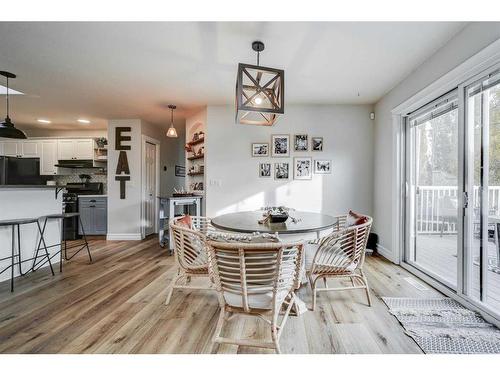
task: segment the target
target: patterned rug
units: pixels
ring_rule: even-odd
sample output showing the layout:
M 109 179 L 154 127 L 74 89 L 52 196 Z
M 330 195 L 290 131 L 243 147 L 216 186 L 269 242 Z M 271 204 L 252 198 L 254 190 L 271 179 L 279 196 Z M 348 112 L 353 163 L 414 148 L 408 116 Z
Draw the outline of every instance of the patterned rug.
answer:
M 485 321 L 479 314 L 467 309 L 457 302 L 449 298 L 414 299 L 410 298 L 394 298 L 382 297 L 383 300 L 389 308 L 390 313 L 395 316 L 405 329 L 406 334 L 413 338 L 425 353 L 434 354 L 486 354 L 500 353 L 500 330 Z

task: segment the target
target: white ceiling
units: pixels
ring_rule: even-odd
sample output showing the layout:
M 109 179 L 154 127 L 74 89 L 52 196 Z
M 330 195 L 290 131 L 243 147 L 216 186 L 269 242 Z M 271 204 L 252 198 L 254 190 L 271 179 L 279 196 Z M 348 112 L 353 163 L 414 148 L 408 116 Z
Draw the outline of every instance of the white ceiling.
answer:
M 171 22 L 153 23 L 5 23 L 0 23 L 0 70 L 8 70 L 19 76 L 11 82 L 11 87 L 27 95 L 12 97 L 11 118 L 20 126 L 61 129 L 104 128 L 108 118 L 141 118 L 154 124 L 164 125 L 170 121 L 166 104 L 173 103 L 179 106 L 177 115 L 181 117 L 207 104 L 233 104 L 236 72 L 238 62 L 255 63 L 255 54 L 251 49 L 251 41 L 262 40 L 267 48 L 261 55 L 261 65 L 285 69 L 285 103 L 321 104 L 330 103 L 374 103 L 443 45 L 466 25 L 457 22 L 380 23 L 309 23 L 250 22 L 176 23 Z M 82 125 L 75 122 L 78 117 L 92 120 L 92 125 Z M 36 118 L 51 119 L 51 125 L 37 124 Z M 5 115 L 0 106 L 0 116 Z

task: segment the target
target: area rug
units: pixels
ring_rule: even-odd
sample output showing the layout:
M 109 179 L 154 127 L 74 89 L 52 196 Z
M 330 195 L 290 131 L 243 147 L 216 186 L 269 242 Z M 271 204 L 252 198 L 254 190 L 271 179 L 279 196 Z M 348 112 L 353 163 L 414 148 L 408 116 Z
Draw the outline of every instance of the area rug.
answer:
M 382 299 L 389 308 L 389 312 L 397 318 L 409 336 L 413 338 L 425 353 L 434 354 L 489 354 L 500 353 L 500 330 L 485 321 L 479 314 L 467 309 L 457 302 L 449 298 L 414 299 L 410 298 L 393 298 L 383 297 Z

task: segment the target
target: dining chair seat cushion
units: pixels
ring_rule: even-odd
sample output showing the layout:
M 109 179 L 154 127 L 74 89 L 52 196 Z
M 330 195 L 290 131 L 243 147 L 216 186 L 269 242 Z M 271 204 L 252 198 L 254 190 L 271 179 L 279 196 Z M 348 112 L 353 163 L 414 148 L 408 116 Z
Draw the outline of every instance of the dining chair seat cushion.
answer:
M 323 265 L 333 267 L 337 264 L 342 265 L 349 264 L 346 266 L 342 266 L 342 268 L 349 272 L 355 271 L 357 264 L 353 262 L 349 262 L 349 258 L 342 250 L 339 244 L 336 244 L 331 251 L 336 254 L 330 259 L 335 259 L 335 263 L 327 263 Z M 313 243 L 305 243 L 304 248 L 305 263 L 305 267 L 306 271 L 310 271 L 312 267 L 314 258 L 319 248 L 319 244 Z M 317 262 L 316 265 L 321 265 L 321 262 Z
M 273 292 L 266 292 L 268 293 L 248 294 L 248 304 L 250 308 L 259 309 L 272 309 L 273 303 Z M 227 304 L 234 307 L 238 307 L 243 308 L 243 303 L 242 296 L 236 293 L 224 291 L 224 297 Z M 284 299 L 288 293 L 287 291 L 280 291 L 277 296 L 277 300 Z
M 350 210 L 347 216 L 346 222 L 346 226 L 355 226 L 365 224 L 370 219 L 364 215 L 359 214 L 351 210 Z
M 280 242 L 280 239 L 277 234 L 261 233 L 250 233 L 246 234 L 240 233 L 232 233 L 215 231 L 207 232 L 207 239 L 218 242 L 222 242 L 235 243 L 239 242 L 250 243 L 261 243 L 276 242 Z
M 192 220 L 190 215 L 184 215 L 183 217 L 177 220 L 176 219 L 176 224 L 182 227 L 189 228 L 187 229 L 192 229 Z

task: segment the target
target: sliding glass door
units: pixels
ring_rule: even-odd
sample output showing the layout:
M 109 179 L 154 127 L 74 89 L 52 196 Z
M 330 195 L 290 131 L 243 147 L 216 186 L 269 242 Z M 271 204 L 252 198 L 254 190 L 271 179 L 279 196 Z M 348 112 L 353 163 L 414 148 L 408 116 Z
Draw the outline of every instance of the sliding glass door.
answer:
M 407 249 L 405 261 L 453 289 L 457 287 L 458 219 L 458 118 L 457 91 L 440 98 L 408 116 L 406 123 L 407 175 L 407 200 L 406 204 L 407 220 Z
M 462 87 L 464 95 L 466 139 L 466 180 L 465 189 L 470 198 L 466 213 L 467 218 L 465 227 L 466 237 L 464 272 L 465 276 L 464 291 L 467 296 L 493 310 L 500 313 L 500 265 L 499 261 L 500 247 L 499 243 L 500 235 L 500 72 L 496 71 Z
M 437 285 L 446 286 L 448 290 L 500 319 L 500 65 L 463 83 L 456 89 L 405 116 L 405 175 L 406 192 L 404 200 L 405 235 L 404 240 L 404 263 L 411 270 L 425 274 Z

